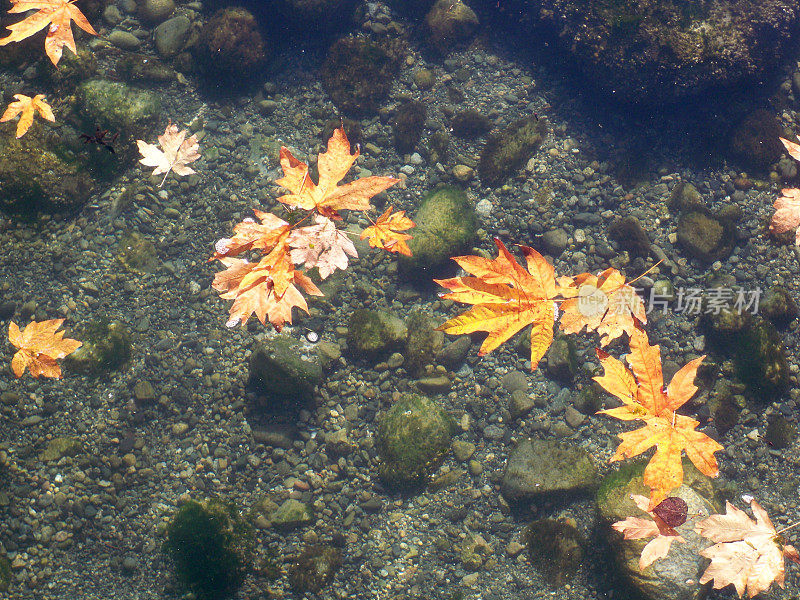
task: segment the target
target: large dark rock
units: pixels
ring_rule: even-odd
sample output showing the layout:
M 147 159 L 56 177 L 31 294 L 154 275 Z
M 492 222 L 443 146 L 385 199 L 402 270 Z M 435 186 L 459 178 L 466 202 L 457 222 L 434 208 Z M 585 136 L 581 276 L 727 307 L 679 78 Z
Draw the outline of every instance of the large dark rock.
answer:
M 621 101 L 655 103 L 670 102 L 724 88 L 731 88 L 758 80 L 768 74 L 774 65 L 788 56 L 800 22 L 800 4 L 791 0 L 504 0 L 500 11 L 527 30 L 554 37 L 561 48 L 574 59 L 575 64 L 598 87 Z M 497 0 L 480 0 L 488 14 L 498 14 Z

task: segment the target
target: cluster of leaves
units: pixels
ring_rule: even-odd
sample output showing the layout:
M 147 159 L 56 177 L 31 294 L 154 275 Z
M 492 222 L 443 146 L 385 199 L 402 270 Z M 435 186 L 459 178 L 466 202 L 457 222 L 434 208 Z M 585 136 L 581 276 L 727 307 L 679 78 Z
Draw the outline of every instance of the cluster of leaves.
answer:
M 526 326 L 531 325 L 531 365 L 534 370 L 552 342 L 554 325 L 560 315 L 560 327 L 565 333 L 598 332 L 601 347 L 627 333 L 630 351 L 626 358 L 632 370 L 600 348 L 595 350 L 605 373 L 593 379 L 623 404 L 599 413 L 625 421 L 643 421 L 643 427 L 619 435 L 621 441 L 611 461 L 634 457 L 656 448 L 644 471 L 643 481 L 651 490 L 650 497 L 632 496 L 633 502 L 651 518 L 629 517 L 613 525 L 627 539 L 652 539 L 644 546 L 639 565 L 642 570 L 667 554 L 673 542 L 686 542 L 675 528 L 687 521 L 686 501 L 668 495 L 683 483 L 683 452 L 703 474 L 714 478 L 720 473 L 714 454 L 724 448 L 697 428 L 700 422 L 677 412 L 698 390 L 694 383 L 697 371 L 705 356 L 699 357 L 682 366 L 665 389 L 659 346 L 650 344 L 643 327 L 646 321 L 644 303 L 621 273 L 611 268 L 597 276 L 587 273 L 557 279 L 553 268 L 536 250 L 520 246 L 528 268 L 519 264 L 501 241 L 495 240 L 500 255 L 494 260 L 472 255 L 453 258 L 469 275 L 436 281 L 449 291 L 442 297 L 473 306 L 470 310 L 442 324 L 438 329 L 451 334 L 488 332 L 479 353 L 483 355 L 495 349 Z M 746 591 L 752 596 L 766 589 L 774 582 L 784 585 L 784 556 L 798 562 L 797 550 L 787 544 L 772 525 L 765 511 L 754 501 L 750 503 L 757 521 L 729 504 L 726 515 L 712 515 L 697 525 L 696 532 L 715 543 L 700 554 L 712 560 L 699 583 L 713 581 L 717 589 L 733 584 L 740 596 Z
M 339 186 L 359 155 L 358 147 L 353 154 L 343 128 L 337 128 L 329 140 L 326 151 L 318 155 L 318 183 L 312 181 L 308 165 L 295 158 L 287 148 L 281 147 L 280 160 L 284 176 L 275 182 L 290 192 L 277 199 L 291 209 L 305 211 L 305 216 L 292 225 L 269 212 L 255 211 L 256 220 L 249 218 L 237 224 L 232 237 L 220 239 L 210 260 L 218 260 L 227 268 L 215 276 L 213 286 L 223 298 L 233 300 L 227 325 L 245 324 L 253 313 L 263 324 L 268 320 L 279 332 L 286 323 L 291 323 L 293 307 L 309 310 L 303 293 L 318 296 L 323 294 L 306 273 L 309 269 L 316 269 L 320 278 L 325 279 L 338 269 L 347 269 L 349 257 L 358 257 L 355 247 L 347 232 L 337 229 L 336 222 L 341 220 L 340 210 L 366 211 L 371 208 L 370 199 L 398 182 L 396 178 L 376 176 L 364 177 Z M 368 239 L 371 246 L 403 254 L 410 254 L 406 241 L 411 237 L 403 232 L 415 225 L 401 211 L 393 214 L 391 206 L 376 222 L 361 233 L 361 239 Z M 252 250 L 262 253 L 257 263 L 237 257 Z

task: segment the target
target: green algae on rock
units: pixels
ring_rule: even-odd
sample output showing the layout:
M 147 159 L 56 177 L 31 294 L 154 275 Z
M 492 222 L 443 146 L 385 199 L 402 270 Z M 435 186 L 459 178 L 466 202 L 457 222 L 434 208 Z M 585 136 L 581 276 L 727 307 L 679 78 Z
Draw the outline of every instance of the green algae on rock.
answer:
M 156 122 L 161 110 L 160 96 L 149 90 L 133 87 L 124 83 L 102 79 L 91 79 L 80 84 L 76 91 L 77 104 L 80 114 L 87 122 L 88 126 L 106 129 L 119 134 L 123 141 L 144 137 L 149 132 L 149 128 Z
M 401 50 L 397 43 L 378 43 L 359 36 L 338 39 L 330 48 L 321 70 L 321 77 L 323 86 L 335 105 L 344 113 L 357 116 L 373 114 L 388 95 L 395 77 L 400 66 Z
M 697 207 L 682 212 L 679 218 L 677 229 L 678 242 L 690 255 L 704 262 L 710 262 L 727 258 L 732 252 L 736 238 L 734 221 L 715 214 L 705 207 Z
M 470 40 L 479 24 L 479 19 L 473 10 L 466 4 L 460 0 L 437 0 L 426 16 L 425 21 L 429 41 L 433 48 L 443 54 Z
M 266 396 L 259 404 L 259 408 L 274 410 L 283 410 L 307 404 L 312 397 L 316 387 L 322 380 L 322 365 L 316 349 L 309 349 L 299 342 L 282 333 L 260 343 L 254 348 L 249 361 L 249 385 Z
M 482 184 L 492 187 L 498 186 L 518 171 L 533 155 L 542 143 L 548 131 L 548 127 L 544 119 L 540 119 L 534 115 L 517 120 L 499 132 L 490 136 L 481 153 L 478 168 Z
M 122 265 L 131 272 L 140 273 L 152 273 L 158 268 L 159 264 L 157 251 L 153 243 L 138 232 L 128 232 L 119 242 L 117 258 Z
M 200 600 L 221 600 L 236 592 L 252 567 L 254 548 L 252 530 L 234 507 L 217 500 L 201 502 L 190 500 L 181 505 L 167 527 L 164 549 L 174 562 L 177 579 Z
M 74 213 L 88 201 L 96 183 L 86 171 L 84 162 L 54 135 L 46 135 L 40 131 L 32 130 L 18 140 L 12 135 L 0 135 L 0 208 L 13 213 L 29 213 L 40 211 L 63 213 Z
M 412 152 L 417 145 L 422 135 L 427 111 L 425 103 L 414 100 L 407 100 L 399 105 L 396 110 L 392 123 L 395 146 L 400 154 L 404 154 Z
M 293 498 L 289 498 L 271 512 L 269 519 L 273 526 L 279 529 L 286 530 L 291 529 L 313 523 L 314 515 L 313 509 L 308 505 Z
M 226 7 L 217 12 L 203 25 L 197 43 L 192 47 L 198 69 L 203 76 L 217 85 L 221 82 L 240 86 L 247 83 L 257 75 L 271 52 L 270 48 L 264 39 L 254 16 L 246 9 L 239 7 Z
M 575 520 L 568 518 L 544 519 L 534 521 L 525 529 L 524 538 L 530 559 L 533 565 L 543 572 L 552 587 L 562 587 L 573 579 L 584 558 L 587 541 L 578 529 Z
M 88 322 L 80 338 L 84 345 L 64 359 L 64 366 L 77 372 L 97 375 L 103 372 L 119 368 L 130 359 L 132 348 L 130 335 L 125 325 L 118 321 L 111 321 L 106 318 L 99 318 Z
M 62 458 L 74 456 L 81 452 L 83 448 L 81 441 L 79 439 L 70 437 L 58 437 L 48 441 L 45 449 L 40 453 L 39 458 L 42 462 L 56 462 Z
M 412 253 L 412 257 L 401 257 L 400 264 L 404 269 L 427 275 L 453 263 L 450 259 L 468 250 L 477 236 L 477 216 L 471 202 L 463 191 L 454 187 L 442 187 L 434 190 L 424 197 L 419 209 L 413 219 L 416 224 L 413 237 L 408 243 Z
M 329 584 L 342 564 L 342 553 L 340 549 L 328 544 L 316 544 L 305 548 L 289 568 L 288 577 L 292 589 L 300 594 L 311 593 L 317 593 Z
M 413 488 L 424 484 L 442 461 L 450 447 L 452 436 L 455 432 L 455 423 L 446 411 L 427 397 L 415 394 L 409 394 L 404 396 L 382 415 L 379 421 L 376 439 L 376 445 L 381 461 L 379 469 L 382 479 L 390 486 L 401 489 Z
M 408 335 L 408 329 L 401 319 L 387 312 L 368 309 L 357 309 L 351 315 L 348 325 L 347 341 L 349 350 L 357 355 L 372 357 L 383 355 L 393 350 L 401 348 Z

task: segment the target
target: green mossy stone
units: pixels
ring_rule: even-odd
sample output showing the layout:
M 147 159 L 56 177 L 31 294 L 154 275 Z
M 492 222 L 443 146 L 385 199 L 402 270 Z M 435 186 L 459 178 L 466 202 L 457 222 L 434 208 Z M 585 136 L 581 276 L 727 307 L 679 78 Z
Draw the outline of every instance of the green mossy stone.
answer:
M 587 542 L 578 529 L 574 520 L 566 518 L 558 519 L 545 519 L 534 521 L 526 529 L 524 535 L 525 542 L 531 562 L 544 573 L 551 587 L 562 587 L 572 581 L 583 560 Z
M 530 116 L 516 121 L 495 135 L 490 136 L 481 154 L 478 168 L 481 180 L 484 185 L 495 187 L 501 184 L 519 170 L 533 155 L 542 143 L 547 134 L 548 127 L 545 121 L 534 116 Z
M 417 145 L 422 135 L 424 127 L 427 111 L 425 103 L 414 100 L 409 100 L 401 104 L 397 109 L 392 122 L 395 146 L 399 153 L 404 154 L 412 152 Z
M 349 321 L 347 338 L 348 348 L 352 353 L 368 357 L 373 357 L 385 354 L 401 347 L 406 340 L 408 333 L 408 329 L 401 319 L 387 312 L 368 309 L 357 309 L 352 314 Z
M 577 351 L 574 339 L 563 335 L 556 338 L 551 345 L 546 354 L 547 362 L 547 372 L 553 378 L 563 382 L 571 382 L 576 374 L 578 367 Z M 527 335 L 526 339 L 530 344 L 530 337 Z
M 62 56 L 57 66 L 53 65 L 51 61 L 39 61 L 38 68 L 40 74 L 53 85 L 58 87 L 61 96 L 66 96 L 80 83 L 94 76 L 97 71 L 97 61 L 92 52 L 84 44 L 77 44 L 77 54 L 67 51 L 63 52 Z
M 65 366 L 71 370 L 89 374 L 97 374 L 119 368 L 130 359 L 132 351 L 131 337 L 126 327 L 121 322 L 101 318 L 91 321 L 86 327 L 83 334 L 80 338 L 83 345 L 64 359 Z
M 759 320 L 755 325 L 746 331 L 739 337 L 736 352 L 736 362 L 739 374 L 742 380 L 749 386 L 751 390 L 765 400 L 770 400 L 786 391 L 789 385 L 789 370 L 785 347 L 780 335 L 772 324 L 764 320 Z
M 779 138 L 784 135 L 783 128 L 772 112 L 762 109 L 757 109 L 743 118 L 732 130 L 727 146 L 732 154 L 749 170 L 762 171 L 779 160 L 784 150 Z
M 414 394 L 404 396 L 382 415 L 379 422 L 376 443 L 377 450 L 381 460 L 380 471 L 382 479 L 391 487 L 408 489 L 425 483 L 436 467 L 440 464 L 450 447 L 456 424 L 445 410 L 426 397 Z
M 529 501 L 541 496 L 584 493 L 595 488 L 599 477 L 597 468 L 590 454 L 578 446 L 560 443 L 552 440 L 527 439 L 520 442 L 510 453 L 501 484 L 501 492 L 508 501 L 514 503 Z
M 55 135 L 44 131 L 44 124 L 36 122 L 22 138 L 16 139 L 13 133 L 16 123 L 5 123 L 0 129 L 0 209 L 15 213 L 31 213 L 39 210 L 63 213 L 73 213 L 82 207 L 90 197 L 95 185 L 94 181 L 87 172 L 83 161 Z
M 77 104 L 81 115 L 85 120 L 88 127 L 98 127 L 119 134 L 122 143 L 140 138 L 150 140 L 149 130 L 157 121 L 161 108 L 160 96 L 149 90 L 133 87 L 121 82 L 99 79 L 91 79 L 80 84 L 76 91 Z
M 444 54 L 458 45 L 467 42 L 474 33 L 480 23 L 476 14 L 470 7 L 460 0 L 437 0 L 427 15 L 425 21 L 430 44 L 439 52 Z
M 443 187 L 430 192 L 423 200 L 414 218 L 416 225 L 413 238 L 408 242 L 412 257 L 402 257 L 400 265 L 405 269 L 425 274 L 451 264 L 451 258 L 467 251 L 476 238 L 478 222 L 474 207 L 462 190 L 452 187 Z
M 427 365 L 432 365 L 438 352 L 442 349 L 444 342 L 444 334 L 434 329 L 438 323 L 423 313 L 415 310 L 406 321 L 406 325 L 408 332 L 404 356 L 405 360 L 403 367 L 409 372 L 415 375 L 421 374 Z
M 130 271 L 137 273 L 152 273 L 158 268 L 159 264 L 157 251 L 152 242 L 138 232 L 131 232 L 123 236 L 119 243 L 117 258 L 124 267 Z
M 707 209 L 698 207 L 681 213 L 677 227 L 677 235 L 679 244 L 692 256 L 704 262 L 710 262 L 727 258 L 732 252 L 735 239 L 735 225 L 729 220 L 715 216 Z
M 322 363 L 315 349 L 309 349 L 299 342 L 285 335 L 281 334 L 258 344 L 251 355 L 249 363 L 249 383 L 266 395 L 274 407 L 286 407 L 307 402 L 313 395 L 315 388 L 322 380 Z
M 271 48 L 265 39 L 253 14 L 244 8 L 234 6 L 224 8 L 218 11 L 203 25 L 193 51 L 199 71 L 203 76 L 216 82 L 220 81 L 239 86 L 247 82 L 260 71 L 266 59 L 271 53 Z
M 282 529 L 292 529 L 313 523 L 314 517 L 313 509 L 309 505 L 292 498 L 286 500 L 276 509 L 271 513 L 269 519 L 275 528 Z
M 798 433 L 797 426 L 782 415 L 775 415 L 769 421 L 764 437 L 765 441 L 772 447 L 777 449 L 781 449 L 789 447 L 797 437 Z
M 786 289 L 776 286 L 769 289 L 759 303 L 759 313 L 777 325 L 784 325 L 795 318 L 800 314 L 797 304 Z
M 58 437 L 49 441 L 45 449 L 40 453 L 39 458 L 41 462 L 56 462 L 66 456 L 73 457 L 82 451 L 82 443 L 77 438 L 63 437 Z
M 200 600 L 220 600 L 235 593 L 252 567 L 254 547 L 252 530 L 234 507 L 216 500 L 210 500 L 205 502 L 189 501 L 181 506 L 167 527 L 164 551 L 173 558 L 177 579 Z
M 289 570 L 288 577 L 292 589 L 300 594 L 316 593 L 323 589 L 332 579 L 342 564 L 342 554 L 341 550 L 330 545 L 314 545 L 305 549 L 296 560 Z

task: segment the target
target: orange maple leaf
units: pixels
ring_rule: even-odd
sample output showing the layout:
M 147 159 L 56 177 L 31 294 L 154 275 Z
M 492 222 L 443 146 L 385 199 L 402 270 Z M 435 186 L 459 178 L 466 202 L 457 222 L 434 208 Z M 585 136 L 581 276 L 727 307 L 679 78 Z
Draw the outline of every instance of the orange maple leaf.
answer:
M 161 150 L 154 144 L 147 143 L 142 140 L 137 140 L 137 144 L 142 157 L 139 162 L 144 165 L 155 168 L 151 174 L 154 175 L 165 174 L 159 186 L 163 186 L 170 171 L 180 176 L 190 175 L 196 172 L 187 164 L 200 159 L 199 144 L 195 133 L 186 139 L 188 130 L 179 130 L 177 125 L 169 123 L 163 134 L 157 137 Z
M 237 255 L 255 248 L 267 252 L 272 251 L 281 241 L 285 241 L 291 225 L 271 213 L 253 210 L 259 222 L 248 217 L 234 227 L 234 236 L 230 238 L 222 238 L 215 243 L 215 253 L 209 261 Z
M 366 228 L 362 231 L 360 239 L 369 238 L 370 247 L 380 247 L 390 252 L 396 252 L 408 256 L 412 255 L 411 251 L 406 242 L 413 236 L 401 232 L 414 227 L 415 223 L 405 215 L 405 210 L 392 213 L 393 207 L 391 206 L 377 219 L 373 225 Z
M 587 273 L 578 275 L 573 278 L 560 278 L 561 295 L 568 298 L 559 304 L 563 314 L 561 318 L 561 329 L 567 333 L 578 333 L 585 325 L 588 331 L 596 331 L 601 337 L 601 346 L 605 346 L 624 333 L 631 335 L 636 326 L 636 321 L 646 324 L 646 312 L 644 303 L 633 287 L 625 282 L 625 277 L 617 270 L 609 268 L 597 276 Z
M 45 40 L 45 52 L 54 65 L 58 64 L 65 46 L 77 55 L 77 51 L 71 28 L 72 20 L 79 27 L 91 35 L 98 35 L 81 11 L 75 5 L 73 0 L 10 0 L 12 4 L 9 14 L 23 13 L 33 10 L 37 11 L 18 22 L 7 26 L 11 33 L 0 39 L 0 46 L 21 41 L 35 34 L 41 30 L 47 28 L 47 34 Z
M 697 369 L 705 356 L 694 359 L 685 365 L 675 374 L 666 390 L 664 388 L 659 345 L 651 346 L 643 330 L 636 328 L 631 336 L 628 360 L 633 370 L 633 374 L 618 360 L 598 348 L 597 354 L 605 374 L 594 378 L 605 390 L 622 400 L 623 406 L 598 412 L 622 420 L 643 420 L 646 424 L 639 429 L 619 435 L 621 442 L 610 461 L 616 461 L 636 456 L 655 446 L 656 450 L 644 471 L 644 483 L 651 488 L 650 509 L 654 507 L 667 497 L 669 492 L 681 485 L 684 476 L 681 458 L 683 451 L 701 472 L 710 477 L 716 477 L 719 473 L 715 452 L 724 448 L 704 433 L 697 431 L 698 421 L 675 412 L 694 395 L 698 388 L 694 384 Z
M 450 290 L 443 298 L 474 305 L 472 309 L 442 324 L 437 329 L 453 335 L 484 331 L 490 333 L 481 346 L 479 354 L 484 355 L 492 351 L 527 325 L 531 323 L 531 367 L 535 370 L 539 361 L 552 343 L 555 314 L 554 299 L 557 293 L 553 267 L 538 252 L 526 246 L 520 246 L 527 262 L 527 270 L 518 263 L 499 239 L 494 239 L 500 253 L 496 259 L 488 259 L 476 256 L 462 256 L 453 258 L 465 271 L 474 275 L 433 281 Z
M 711 561 L 699 581 L 701 585 L 713 580 L 715 590 L 732 584 L 740 597 L 746 592 L 750 598 L 771 587 L 772 582 L 784 587 L 785 571 L 784 556 L 800 564 L 797 550 L 783 540 L 780 532 L 776 530 L 767 513 L 755 500 L 751 499 L 750 504 L 755 520 L 729 502 L 726 503 L 726 513 L 712 515 L 697 524 L 695 532 L 715 543 L 699 553 Z
M 319 154 L 317 165 L 319 176 L 316 185 L 310 176 L 308 165 L 296 159 L 286 147 L 281 147 L 280 160 L 284 176 L 275 182 L 289 190 L 290 194 L 283 195 L 277 199 L 286 205 L 310 211 L 316 211 L 328 217 L 336 217 L 338 209 L 367 210 L 371 208 L 369 201 L 372 197 L 399 182 L 396 178 L 377 176 L 360 178 L 340 186 L 337 184 L 345 177 L 360 153 L 357 146 L 354 154 L 350 154 L 350 145 L 343 128 L 336 128 L 328 142 L 327 151 Z
M 75 351 L 82 343 L 74 339 L 64 338 L 64 331 L 58 331 L 65 319 L 53 319 L 39 322 L 34 321 L 28 324 L 22 332 L 12 320 L 9 325 L 9 340 L 18 350 L 14 355 L 11 362 L 12 370 L 17 378 L 21 377 L 27 368 L 33 377 L 41 376 L 55 378 L 61 378 L 61 370 L 56 361 Z
M 0 122 L 6 122 L 20 115 L 16 130 L 16 138 L 22 137 L 28 130 L 33 122 L 35 112 L 38 112 L 41 117 L 48 121 L 55 122 L 55 117 L 49 104 L 44 100 L 45 96 L 40 93 L 32 97 L 21 94 L 15 94 L 14 97 L 17 101 L 11 102 L 0 118 Z

